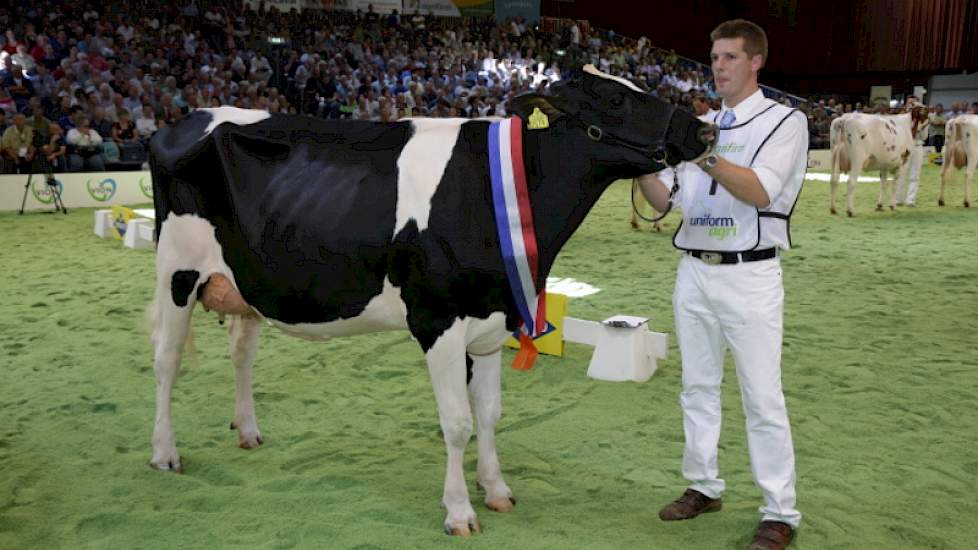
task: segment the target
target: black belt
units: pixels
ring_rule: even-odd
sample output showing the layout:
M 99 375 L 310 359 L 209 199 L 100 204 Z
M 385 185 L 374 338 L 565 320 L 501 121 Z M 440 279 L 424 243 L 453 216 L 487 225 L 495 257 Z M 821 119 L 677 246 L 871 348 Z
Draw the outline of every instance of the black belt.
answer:
M 735 252 L 713 252 L 698 250 L 687 250 L 686 253 L 701 260 L 705 263 L 712 265 L 727 264 L 736 264 L 742 262 L 750 262 L 770 259 L 777 256 L 777 248 L 769 248 L 767 249 L 748 251 L 739 253 Z

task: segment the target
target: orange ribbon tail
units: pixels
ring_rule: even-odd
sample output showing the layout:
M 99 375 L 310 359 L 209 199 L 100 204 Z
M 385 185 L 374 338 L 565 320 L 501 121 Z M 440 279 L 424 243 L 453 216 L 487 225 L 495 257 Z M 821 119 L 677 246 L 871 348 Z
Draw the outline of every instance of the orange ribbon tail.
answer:
M 520 348 L 516 356 L 512 365 L 513 369 L 524 371 L 531 370 L 539 353 L 531 337 L 524 333 L 521 333 L 519 341 L 520 343 Z

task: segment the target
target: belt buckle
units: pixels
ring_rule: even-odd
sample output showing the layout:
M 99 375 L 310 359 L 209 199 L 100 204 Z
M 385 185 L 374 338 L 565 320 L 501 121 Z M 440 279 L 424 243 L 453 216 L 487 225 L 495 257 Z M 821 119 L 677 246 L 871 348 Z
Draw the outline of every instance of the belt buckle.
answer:
M 700 258 L 703 262 L 709 265 L 718 265 L 722 263 L 722 254 L 717 252 L 701 252 Z

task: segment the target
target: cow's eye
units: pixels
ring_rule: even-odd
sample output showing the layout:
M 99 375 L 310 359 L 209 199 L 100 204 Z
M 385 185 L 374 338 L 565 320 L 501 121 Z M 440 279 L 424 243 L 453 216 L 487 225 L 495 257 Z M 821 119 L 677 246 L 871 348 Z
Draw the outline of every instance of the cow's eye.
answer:
M 611 103 L 613 107 L 618 108 L 624 105 L 624 97 L 620 95 L 616 95 L 611 98 Z

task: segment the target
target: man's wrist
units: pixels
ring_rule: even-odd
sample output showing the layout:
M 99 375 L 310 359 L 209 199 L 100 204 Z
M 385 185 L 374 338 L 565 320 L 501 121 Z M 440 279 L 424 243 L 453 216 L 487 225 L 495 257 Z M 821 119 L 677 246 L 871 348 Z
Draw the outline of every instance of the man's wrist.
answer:
M 696 162 L 699 168 L 708 173 L 712 172 L 716 167 L 719 161 L 719 157 L 715 154 L 711 154 Z

